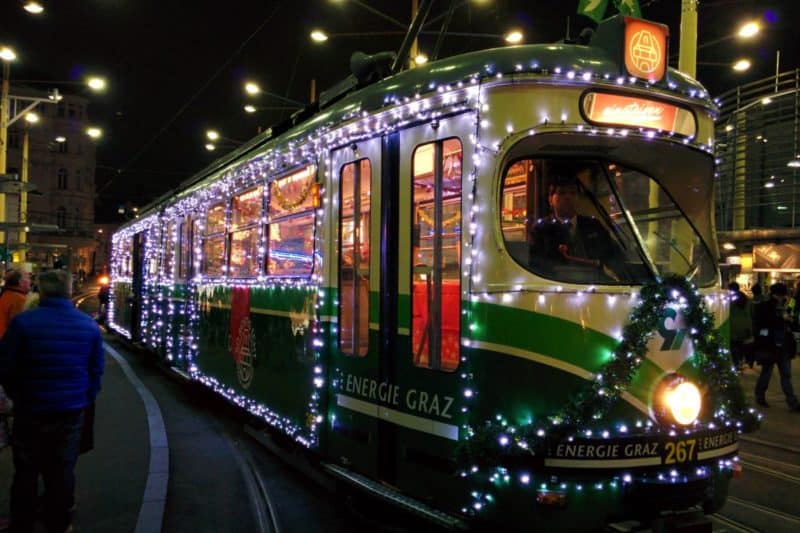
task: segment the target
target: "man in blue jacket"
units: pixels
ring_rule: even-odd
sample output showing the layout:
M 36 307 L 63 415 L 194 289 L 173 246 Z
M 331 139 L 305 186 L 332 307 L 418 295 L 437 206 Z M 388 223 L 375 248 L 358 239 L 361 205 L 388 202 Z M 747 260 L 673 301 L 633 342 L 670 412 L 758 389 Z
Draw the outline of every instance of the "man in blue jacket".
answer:
M 58 270 L 52 270 L 39 275 L 41 301 L 39 307 L 15 316 L 0 344 L 0 382 L 14 402 L 13 458 L 15 470 L 11 493 L 11 530 L 23 532 L 33 531 L 36 514 L 38 476 L 42 476 L 45 487 L 45 524 L 49 532 L 63 532 L 70 527 L 75 485 L 74 467 L 77 461 L 84 408 L 93 402 L 99 390 L 104 366 L 102 339 L 97 324 L 87 315 L 75 309 L 70 299 L 71 285 L 68 273 Z

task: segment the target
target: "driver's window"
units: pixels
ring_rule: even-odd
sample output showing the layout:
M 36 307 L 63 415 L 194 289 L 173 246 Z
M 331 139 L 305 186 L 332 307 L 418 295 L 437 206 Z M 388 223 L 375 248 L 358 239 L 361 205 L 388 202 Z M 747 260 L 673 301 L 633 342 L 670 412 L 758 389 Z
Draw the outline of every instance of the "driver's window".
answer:
M 506 169 L 501 197 L 501 225 L 507 251 L 516 261 L 542 277 L 566 282 L 588 284 L 609 284 L 626 283 L 647 273 L 622 210 L 600 162 L 592 160 L 567 160 L 550 158 L 516 160 Z

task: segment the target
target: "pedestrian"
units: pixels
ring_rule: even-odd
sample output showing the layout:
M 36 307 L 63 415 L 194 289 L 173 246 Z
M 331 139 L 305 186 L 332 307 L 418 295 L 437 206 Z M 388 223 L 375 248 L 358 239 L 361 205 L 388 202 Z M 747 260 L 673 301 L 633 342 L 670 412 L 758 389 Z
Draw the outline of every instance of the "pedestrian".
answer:
M 15 416 L 12 440 L 15 470 L 11 490 L 11 530 L 17 532 L 33 532 L 36 515 L 38 479 L 41 474 L 44 482 L 44 521 L 47 531 L 64 532 L 70 528 L 74 506 L 75 469 L 79 448 L 84 409 L 93 402 L 99 390 L 104 366 L 102 340 L 98 326 L 90 317 L 75 309 L 70 298 L 71 281 L 68 272 L 53 270 L 39 275 L 40 306 L 14 318 L 0 344 L 0 381 L 14 402 Z
M 738 371 L 745 361 L 752 359 L 747 355 L 752 349 L 753 343 L 752 324 L 752 304 L 745 294 L 741 291 L 738 283 L 734 281 L 729 284 L 729 289 L 731 293 L 730 322 L 730 338 L 732 363 Z
M 770 407 L 765 397 L 774 366 L 778 366 L 781 386 L 786 399 L 787 404 L 791 411 L 800 412 L 800 403 L 794 393 L 791 381 L 791 359 L 795 356 L 796 346 L 785 310 L 788 293 L 786 285 L 782 283 L 775 283 L 770 288 L 770 298 L 756 305 L 754 312 L 754 323 L 756 359 L 763 367 L 755 385 L 755 393 L 756 403 L 764 407 Z
M 0 338 L 2 338 L 12 318 L 23 311 L 24 307 L 30 287 L 30 278 L 27 272 L 16 270 L 8 270 L 4 277 L 5 283 L 0 294 Z
M 763 294 L 763 290 L 760 284 L 758 282 L 752 286 L 751 290 L 752 294 L 752 303 L 755 304 L 759 303 L 765 300 Z

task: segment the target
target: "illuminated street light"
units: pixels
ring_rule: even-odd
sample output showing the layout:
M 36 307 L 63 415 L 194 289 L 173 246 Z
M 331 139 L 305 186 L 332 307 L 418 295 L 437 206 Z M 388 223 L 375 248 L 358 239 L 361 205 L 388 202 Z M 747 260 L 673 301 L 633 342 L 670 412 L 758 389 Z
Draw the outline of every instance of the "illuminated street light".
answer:
M 423 53 L 419 53 L 414 59 L 415 64 L 420 66 L 423 65 L 428 62 L 428 56 Z
M 206 134 L 207 139 L 211 141 L 215 141 L 219 139 L 220 135 L 219 134 L 216 130 L 208 130 L 207 129 Z
M 794 168 L 800 168 L 800 156 L 796 156 L 796 158 L 792 160 L 791 160 L 787 163 L 787 167 Z
M 245 92 L 250 95 L 256 95 L 260 93 L 261 92 L 261 88 L 260 87 L 257 83 L 253 82 L 246 82 L 244 86 Z
M 17 58 L 15 51 L 11 48 L 7 46 L 2 46 L 0 49 L 0 59 L 7 62 L 13 61 Z
M 747 71 L 751 66 L 750 60 L 746 59 L 740 59 L 734 63 L 732 67 L 734 71 L 741 72 Z
M 741 27 L 737 33 L 738 37 L 747 39 L 756 36 L 760 31 L 760 24 L 755 21 L 751 21 L 746 23 Z
M 328 40 L 328 35 L 322 30 L 317 29 L 312 31 L 310 35 L 311 39 L 315 42 L 320 43 L 324 42 Z
M 505 41 L 510 44 L 516 44 L 521 43 L 524 37 L 523 33 L 519 30 L 514 29 L 508 32 L 504 37 Z
M 25 114 L 25 120 L 30 124 L 34 124 L 38 123 L 40 119 L 37 113 L 29 112 Z
M 244 106 L 244 111 L 251 114 L 256 112 L 257 110 L 258 109 L 254 106 L 249 104 Z
M 27 1 L 23 7 L 24 10 L 32 14 L 38 15 L 44 12 L 44 7 L 37 2 L 33 1 Z
M 97 127 L 90 127 L 85 130 L 88 136 L 94 139 L 98 139 L 103 136 L 102 135 L 103 133 L 101 128 Z
M 53 140 L 58 143 L 62 143 L 66 142 L 66 137 L 64 136 L 58 136 Z
M 94 76 L 87 79 L 86 83 L 89 88 L 95 91 L 102 91 L 106 89 L 107 83 L 105 79 L 101 77 Z
M 727 242 L 722 245 L 723 249 L 728 250 L 735 250 L 736 248 L 736 247 L 733 243 Z
M 205 149 L 208 151 L 213 151 L 217 148 L 216 147 L 215 145 L 211 143 L 207 143 L 206 145 L 205 143 Z

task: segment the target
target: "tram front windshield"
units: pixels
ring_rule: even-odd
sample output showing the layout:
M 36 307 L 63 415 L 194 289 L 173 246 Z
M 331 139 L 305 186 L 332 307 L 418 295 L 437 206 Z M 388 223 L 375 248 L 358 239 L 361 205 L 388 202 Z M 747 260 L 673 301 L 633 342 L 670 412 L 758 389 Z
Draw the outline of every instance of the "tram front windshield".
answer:
M 714 283 L 717 275 L 714 261 L 701 237 L 676 203 L 668 188 L 645 172 L 607 159 L 521 158 L 507 166 L 502 185 L 501 225 L 507 249 L 515 260 L 537 275 L 556 281 L 583 284 L 640 284 L 651 280 L 654 274 L 676 273 L 689 277 L 702 286 Z

